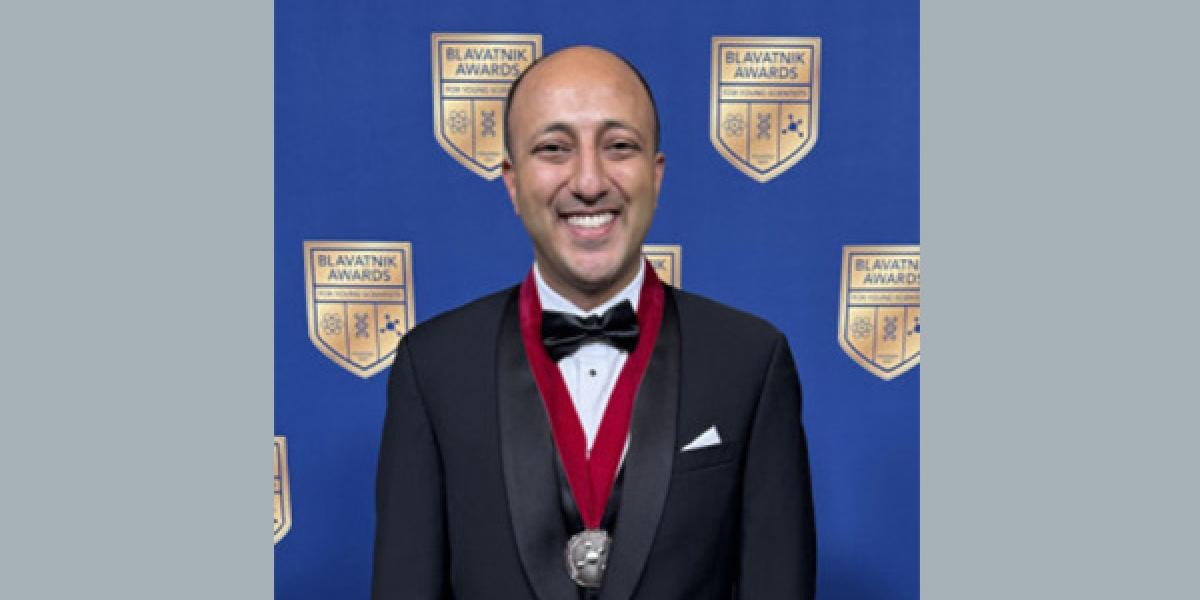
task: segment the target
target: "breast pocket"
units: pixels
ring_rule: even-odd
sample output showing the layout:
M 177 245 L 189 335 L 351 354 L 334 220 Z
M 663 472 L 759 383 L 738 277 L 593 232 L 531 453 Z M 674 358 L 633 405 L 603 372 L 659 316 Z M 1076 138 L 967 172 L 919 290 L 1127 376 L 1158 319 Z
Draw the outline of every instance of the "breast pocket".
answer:
M 727 442 L 719 445 L 693 450 L 678 452 L 674 462 L 673 471 L 677 473 L 693 471 L 730 463 L 737 457 L 737 444 Z

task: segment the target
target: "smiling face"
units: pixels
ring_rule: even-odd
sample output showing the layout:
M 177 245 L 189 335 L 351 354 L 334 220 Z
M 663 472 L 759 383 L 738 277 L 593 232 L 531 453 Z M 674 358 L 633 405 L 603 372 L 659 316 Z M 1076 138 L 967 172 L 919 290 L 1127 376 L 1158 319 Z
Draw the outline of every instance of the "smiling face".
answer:
M 542 276 L 552 288 L 585 310 L 601 304 L 631 282 L 642 265 L 641 247 L 653 218 L 664 169 L 664 157 L 655 150 L 655 121 L 650 99 L 635 73 L 620 59 L 602 50 L 581 47 L 563 50 L 539 62 L 525 77 L 512 98 L 507 126 L 513 154 L 503 163 L 503 178 L 511 200 L 533 242 L 535 258 Z

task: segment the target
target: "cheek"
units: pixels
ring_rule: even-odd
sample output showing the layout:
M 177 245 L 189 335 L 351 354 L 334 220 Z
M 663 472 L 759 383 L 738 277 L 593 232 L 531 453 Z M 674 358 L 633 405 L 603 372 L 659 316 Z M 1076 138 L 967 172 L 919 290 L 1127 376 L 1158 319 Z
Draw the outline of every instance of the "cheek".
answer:
M 540 185 L 536 180 L 526 180 L 520 192 L 520 210 L 524 218 L 543 220 L 547 219 L 547 213 L 550 203 L 547 198 L 547 193 L 544 187 Z
M 625 191 L 633 201 L 642 201 L 647 194 L 652 195 L 655 184 L 655 174 L 653 169 L 639 163 L 623 162 L 615 165 L 610 169 L 610 173 L 615 183 Z
M 563 186 L 567 178 L 563 168 L 556 165 L 537 164 L 525 169 L 520 173 L 524 197 L 530 205 L 546 206 L 553 202 L 554 196 L 559 187 Z
M 643 202 L 641 206 L 637 207 L 637 227 L 643 231 L 648 230 L 652 221 L 654 212 L 653 200 L 651 198 L 647 198 L 645 202 Z

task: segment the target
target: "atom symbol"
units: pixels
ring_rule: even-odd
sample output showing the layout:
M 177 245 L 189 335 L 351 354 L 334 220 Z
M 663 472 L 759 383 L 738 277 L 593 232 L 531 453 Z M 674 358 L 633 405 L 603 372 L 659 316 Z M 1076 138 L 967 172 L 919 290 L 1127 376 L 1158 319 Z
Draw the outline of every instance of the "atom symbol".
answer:
M 453 110 L 449 115 L 447 121 L 447 125 L 453 133 L 460 134 L 465 132 L 469 124 L 467 119 L 466 112 L 461 110 Z
M 727 136 L 732 137 L 739 137 L 745 132 L 745 122 L 743 116 L 737 113 L 731 113 L 726 116 L 723 125 L 724 130 Z
M 853 321 L 851 330 L 853 335 L 855 338 L 862 339 L 870 336 L 873 330 L 873 326 L 870 320 L 864 317 L 858 317 Z
M 321 320 L 321 325 L 323 332 L 327 335 L 339 335 L 342 331 L 342 320 L 340 316 L 335 313 L 327 313 Z

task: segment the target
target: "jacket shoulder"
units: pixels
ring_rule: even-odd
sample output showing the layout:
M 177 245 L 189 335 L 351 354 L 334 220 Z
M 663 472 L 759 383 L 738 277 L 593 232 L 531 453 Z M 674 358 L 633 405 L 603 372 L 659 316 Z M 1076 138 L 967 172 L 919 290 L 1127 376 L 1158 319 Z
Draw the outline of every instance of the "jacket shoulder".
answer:
M 700 328 L 717 332 L 723 336 L 730 336 L 746 344 L 773 344 L 783 337 L 782 332 L 767 320 L 700 295 L 672 288 L 672 293 L 680 315 L 681 326 L 688 330 Z
M 435 351 L 444 344 L 461 345 L 464 341 L 485 339 L 494 340 L 503 312 L 509 301 L 514 298 L 517 288 L 513 287 L 493 293 L 437 315 L 413 327 L 404 337 L 402 341 L 410 350 Z

